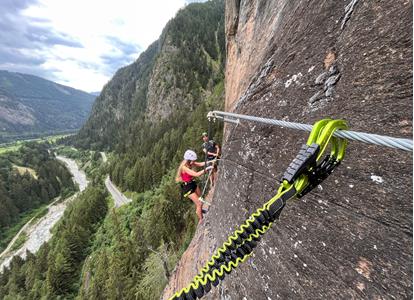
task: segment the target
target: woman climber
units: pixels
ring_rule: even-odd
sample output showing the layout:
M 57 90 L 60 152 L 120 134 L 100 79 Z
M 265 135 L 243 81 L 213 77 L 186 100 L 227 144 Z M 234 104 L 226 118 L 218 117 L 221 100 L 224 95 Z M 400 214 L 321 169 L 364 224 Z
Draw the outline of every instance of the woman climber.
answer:
M 187 150 L 184 155 L 184 160 L 180 164 L 178 168 L 176 178 L 176 182 L 181 183 L 181 186 L 184 197 L 188 197 L 189 199 L 193 201 L 196 206 L 196 211 L 198 219 L 200 224 L 203 218 L 202 213 L 202 202 L 205 202 L 201 197 L 201 193 L 200 189 L 195 181 L 194 182 L 194 177 L 198 177 L 208 172 L 214 166 L 209 166 L 198 172 L 192 170 L 192 167 L 204 167 L 206 162 L 196 162 L 197 158 L 197 154 L 191 150 Z

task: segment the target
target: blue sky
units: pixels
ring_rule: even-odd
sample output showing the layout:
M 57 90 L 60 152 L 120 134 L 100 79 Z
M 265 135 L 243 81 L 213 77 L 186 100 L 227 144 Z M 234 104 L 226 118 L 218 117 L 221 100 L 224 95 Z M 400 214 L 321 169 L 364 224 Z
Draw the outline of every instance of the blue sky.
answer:
M 36 75 L 59 83 L 90 92 L 95 91 L 100 91 L 104 84 L 110 79 L 117 69 L 134 61 L 139 55 L 144 50 L 159 37 L 164 26 L 176 13 L 179 9 L 191 2 L 203 2 L 195 0 L 64 0 L 0 0 L 0 10 L 2 14 L 0 21 L 0 69 Z

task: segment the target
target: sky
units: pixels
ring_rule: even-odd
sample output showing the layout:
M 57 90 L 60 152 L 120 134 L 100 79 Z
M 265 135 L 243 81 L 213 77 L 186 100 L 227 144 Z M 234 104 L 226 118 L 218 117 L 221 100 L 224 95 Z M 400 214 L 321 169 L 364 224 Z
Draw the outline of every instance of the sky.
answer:
M 30 74 L 89 92 L 98 92 L 120 67 L 130 64 L 138 58 L 139 54 L 158 38 L 167 22 L 175 15 L 178 10 L 191 2 L 203 2 L 195 0 L 0 0 L 0 11 L 2 15 L 0 19 L 0 70 L 5 70 Z

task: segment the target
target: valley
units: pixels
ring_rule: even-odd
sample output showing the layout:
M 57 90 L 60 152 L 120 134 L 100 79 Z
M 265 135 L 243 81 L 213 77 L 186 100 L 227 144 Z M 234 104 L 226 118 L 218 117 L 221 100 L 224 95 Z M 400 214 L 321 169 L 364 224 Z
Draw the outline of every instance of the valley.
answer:
M 0 144 L 17 140 L 38 138 L 46 135 L 67 134 L 75 132 L 79 129 L 86 120 L 96 96 L 87 93 L 67 86 L 61 85 L 51 81 L 32 75 L 0 70 Z
M 145 300 L 206 299 L 412 299 L 412 228 L 412 152 L 335 136 L 334 129 L 402 138 L 412 143 L 412 37 L 412 1 L 397 1 L 389 4 L 354 0 L 319 2 L 274 0 L 258 1 L 211 0 L 198 3 L 186 2 L 166 24 L 159 36 L 135 58 L 112 74 L 89 111 L 62 116 L 66 127 L 80 130 L 59 138 L 4 144 L 0 151 L 0 237 L 4 268 L 0 276 L 0 299 L 141 299 Z M 197 189 L 186 195 L 187 182 L 183 183 L 185 172 L 192 181 L 191 187 L 207 187 L 208 176 L 199 176 L 203 171 L 205 134 L 219 146 L 221 152 L 214 186 L 201 195 L 210 203 L 201 220 Z M 36 124 L 34 116 L 23 102 L 14 106 L 0 94 L 0 101 L 12 112 L 3 127 L 23 132 L 28 124 Z M 51 110 L 38 120 L 47 124 L 59 105 L 52 99 Z M 311 136 L 294 126 L 315 123 Z M 27 87 L 23 92 L 32 96 L 38 92 Z M 57 87 L 45 83 L 49 92 Z

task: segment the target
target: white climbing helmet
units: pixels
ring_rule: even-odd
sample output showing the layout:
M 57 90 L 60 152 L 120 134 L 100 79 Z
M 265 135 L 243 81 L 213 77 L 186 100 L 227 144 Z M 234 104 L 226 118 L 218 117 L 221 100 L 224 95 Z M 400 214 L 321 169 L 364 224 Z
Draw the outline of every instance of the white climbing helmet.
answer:
M 197 160 L 197 155 L 194 151 L 190 150 L 187 150 L 184 155 L 184 159 L 187 160 L 193 161 Z

